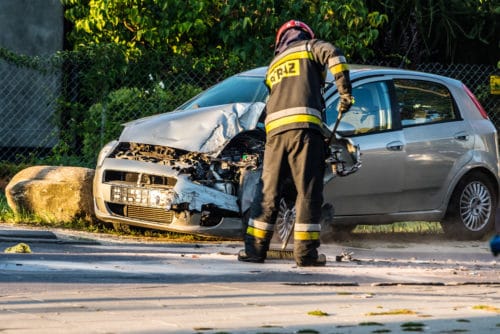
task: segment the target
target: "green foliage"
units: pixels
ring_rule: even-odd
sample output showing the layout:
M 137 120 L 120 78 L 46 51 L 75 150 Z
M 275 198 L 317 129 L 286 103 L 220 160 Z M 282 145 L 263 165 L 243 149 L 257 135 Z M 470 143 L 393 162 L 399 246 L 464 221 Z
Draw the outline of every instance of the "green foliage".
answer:
M 328 316 L 329 314 L 323 311 L 319 310 L 312 310 L 314 311 L 310 311 L 306 314 L 314 316 L 320 316 L 320 317 L 324 316 Z
M 489 43 L 495 42 L 498 30 L 500 9 L 493 0 L 440 1 L 392 0 L 377 1 L 347 0 L 326 1 L 314 0 L 295 1 L 291 0 L 185 0 L 61 0 L 65 10 L 64 15 L 73 26 L 68 36 L 72 44 L 73 51 L 59 52 L 48 60 L 16 54 L 0 47 L 0 58 L 16 65 L 44 72 L 62 69 L 62 93 L 59 99 L 54 121 L 58 129 L 59 143 L 53 148 L 52 155 L 44 162 L 91 166 L 101 144 L 117 136 L 120 129 L 119 123 L 154 113 L 172 110 L 197 91 L 206 88 L 223 78 L 245 69 L 267 64 L 273 55 L 275 33 L 281 24 L 293 18 L 309 23 L 319 38 L 327 40 L 342 48 L 349 60 L 363 61 L 374 56 L 373 46 L 381 42 L 381 29 L 389 29 L 389 36 L 383 40 L 397 59 L 407 63 L 412 58 L 408 53 L 421 54 L 424 49 L 429 55 L 442 45 L 451 45 L 450 53 L 460 43 L 457 36 Z M 158 87 L 159 82 L 170 83 L 185 82 L 189 90 L 167 86 L 163 91 Z M 474 48 L 461 48 L 462 54 L 474 52 Z
M 61 0 L 65 8 L 65 18 L 74 25 L 68 37 L 73 44 L 72 57 L 64 57 L 65 74 L 68 78 L 64 93 L 59 102 L 57 123 L 62 139 L 52 152 L 58 161 L 68 161 L 65 157 L 81 153 L 85 164 L 90 164 L 94 161 L 100 147 L 111 139 L 116 139 L 121 130 L 121 123 L 156 113 L 172 110 L 200 90 L 206 88 L 222 78 L 252 67 L 266 64 L 272 58 L 275 33 L 280 25 L 292 18 L 300 19 L 311 25 L 319 38 L 330 40 L 345 50 L 346 55 L 365 59 L 373 54 L 369 47 L 378 37 L 378 29 L 387 21 L 387 17 L 377 12 L 369 12 L 363 1 L 329 1 L 307 0 L 302 2 L 265 0 L 251 1 L 227 0 L 222 1 L 204 0 Z M 194 87 L 188 77 L 214 77 L 202 86 Z M 183 87 L 158 87 L 159 82 L 180 82 L 188 82 Z M 69 80 L 78 76 L 79 87 L 72 87 Z
M 207 41 L 204 37 L 200 40 L 195 37 L 206 36 L 211 26 L 215 24 L 211 8 L 213 1 L 141 0 L 92 0 L 88 1 L 72 0 L 61 0 L 66 7 L 65 18 L 74 23 L 75 29 L 70 36 L 77 46 L 95 43 L 112 43 L 124 46 L 132 57 L 140 55 L 142 50 L 150 48 L 168 50 L 175 54 L 188 54 L 196 47 Z
M 222 1 L 202 0 L 60 0 L 65 7 L 64 17 L 74 25 L 68 36 L 73 45 L 71 56 L 60 55 L 60 62 L 64 67 L 64 94 L 59 100 L 57 118 L 60 141 L 53 150 L 53 159 L 59 162 L 69 161 L 72 155 L 83 156 L 83 164 L 88 165 L 94 162 L 99 147 L 118 136 L 121 130 L 121 123 L 156 113 L 172 110 L 197 92 L 234 73 L 259 65 L 265 64 L 272 58 L 275 32 L 280 25 L 293 17 L 308 22 L 317 32 L 318 37 L 330 40 L 342 48 L 348 54 L 362 59 L 372 55 L 369 46 L 378 37 L 378 30 L 387 20 L 385 15 L 368 11 L 363 1 L 329 1 L 307 0 L 302 2 L 265 0 L 251 1 L 227 0 Z M 207 81 L 195 88 L 189 78 L 212 77 L 212 81 Z M 158 83 L 179 82 L 179 78 L 186 86 L 159 88 Z M 78 87 L 72 86 L 74 77 L 78 77 Z
M 22 67 L 38 70 L 43 70 L 45 67 L 42 60 L 38 57 L 32 57 L 24 55 L 20 55 L 13 52 L 3 47 L 0 47 L 0 59 L 4 60 L 8 62 L 17 66 Z
M 83 155 L 85 161 L 95 161 L 101 147 L 108 142 L 117 138 L 122 130 L 122 124 L 129 121 L 139 118 L 170 111 L 174 109 L 182 102 L 188 99 L 201 91 L 199 88 L 189 85 L 182 85 L 171 90 L 164 90 L 162 82 L 156 84 L 152 89 L 147 90 L 136 88 L 123 88 L 113 91 L 101 102 L 95 104 L 90 107 L 83 123 L 82 133 L 83 139 Z
M 445 62 L 469 62 L 474 59 L 493 64 L 497 61 L 499 51 L 498 37 L 500 33 L 500 6 L 497 0 L 402 0 L 381 0 L 370 7 L 377 7 L 389 16 L 390 24 L 385 32 L 384 49 L 392 53 L 397 52 L 401 55 L 405 55 L 415 62 L 439 59 Z M 483 54 L 478 53 L 479 49 L 491 51 Z
M 75 25 L 70 37 L 76 48 L 93 44 L 112 43 L 124 47 L 128 58 L 140 57 L 146 50 L 160 50 L 165 53 L 198 59 L 202 62 L 205 57 L 213 58 L 219 55 L 224 59 L 236 57 L 250 67 L 267 63 L 272 56 L 275 32 L 281 24 L 293 18 L 305 21 L 317 32 L 317 36 L 340 45 L 348 55 L 365 58 L 371 55 L 369 47 L 378 37 L 378 30 L 387 20 L 387 16 L 376 12 L 369 12 L 363 0 L 322 1 L 314 0 L 294 1 L 288 0 L 278 2 L 273 0 L 244 1 L 236 0 L 188 0 L 184 1 L 170 0 L 61 0 L 65 7 L 65 17 Z
M 428 234 L 441 234 L 443 233 L 440 222 L 399 222 L 397 223 L 381 225 L 359 225 L 354 229 L 353 233 L 367 233 L 372 234 L 379 233 L 383 234 L 390 233 L 405 233 Z
M 4 161 L 0 161 L 0 179 L 9 179 L 13 177 L 16 174 L 23 169 L 27 167 L 27 165 L 23 164 L 12 163 Z

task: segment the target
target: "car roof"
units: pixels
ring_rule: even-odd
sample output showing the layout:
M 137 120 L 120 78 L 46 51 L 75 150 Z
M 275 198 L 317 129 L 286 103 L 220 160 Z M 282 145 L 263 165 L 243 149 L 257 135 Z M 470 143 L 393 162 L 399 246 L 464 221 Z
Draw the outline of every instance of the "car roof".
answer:
M 363 78 L 390 75 L 405 75 L 420 76 L 423 78 L 430 78 L 439 79 L 451 83 L 453 82 L 458 83 L 459 81 L 451 78 L 434 74 L 418 71 L 387 67 L 370 65 L 354 64 L 350 64 L 350 76 L 352 81 L 358 80 Z M 241 73 L 238 75 L 246 76 L 265 77 L 267 66 L 255 68 Z M 327 79 L 329 82 L 333 81 L 333 75 L 328 70 Z

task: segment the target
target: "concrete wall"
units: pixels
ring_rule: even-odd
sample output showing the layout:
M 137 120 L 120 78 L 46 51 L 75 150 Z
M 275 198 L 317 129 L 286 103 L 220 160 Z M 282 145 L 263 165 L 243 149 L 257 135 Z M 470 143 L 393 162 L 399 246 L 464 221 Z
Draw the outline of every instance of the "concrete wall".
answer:
M 54 125 L 55 100 L 59 94 L 60 88 L 60 73 L 43 74 L 33 70 L 19 68 L 0 59 L 0 147 L 52 147 L 57 141 L 57 130 Z M 60 0 L 0 0 L 0 46 L 16 53 L 31 56 L 48 56 L 63 48 L 64 30 L 63 10 Z
M 33 56 L 36 55 L 49 55 L 63 48 L 63 9 L 60 0 L 0 0 L 0 46 L 7 48 L 15 52 Z

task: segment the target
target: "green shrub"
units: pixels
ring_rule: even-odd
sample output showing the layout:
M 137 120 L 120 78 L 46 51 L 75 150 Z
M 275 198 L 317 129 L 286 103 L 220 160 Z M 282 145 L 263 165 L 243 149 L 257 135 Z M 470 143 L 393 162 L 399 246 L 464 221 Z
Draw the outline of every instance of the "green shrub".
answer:
M 111 92 L 103 102 L 97 103 L 91 106 L 83 123 L 83 154 L 85 161 L 95 162 L 100 149 L 105 144 L 113 139 L 117 139 L 122 130 L 122 124 L 139 118 L 171 111 L 183 102 L 201 91 L 201 89 L 191 85 L 182 85 L 172 90 L 164 90 L 161 83 L 156 85 L 153 89 L 147 90 L 136 88 L 122 88 Z
M 0 161 L 0 179 L 13 177 L 13 176 L 23 169 L 28 167 L 28 165 L 24 164 L 11 163 L 11 162 L 4 161 Z

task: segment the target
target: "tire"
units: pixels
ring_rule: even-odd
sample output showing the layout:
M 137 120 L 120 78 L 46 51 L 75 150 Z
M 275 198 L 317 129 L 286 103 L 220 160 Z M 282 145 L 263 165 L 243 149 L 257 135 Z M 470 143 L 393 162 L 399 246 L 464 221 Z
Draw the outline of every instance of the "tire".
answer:
M 493 229 L 495 222 L 495 214 L 497 207 L 497 194 L 486 175 L 479 173 L 475 173 L 466 176 L 457 184 L 449 203 L 446 215 L 441 225 L 447 237 L 458 240 L 479 240 L 483 238 Z
M 339 241 L 349 239 L 353 230 L 356 228 L 356 225 L 335 225 L 332 223 L 334 214 L 333 206 L 329 204 L 325 204 L 322 209 L 322 216 L 321 223 L 322 227 L 320 241 L 326 243 L 334 241 Z M 279 204 L 278 216 L 276 221 L 275 232 L 279 241 L 284 242 L 288 232 L 292 233 L 289 239 L 290 243 L 293 241 L 293 232 L 290 232 L 294 225 L 296 215 L 294 203 L 282 197 Z

